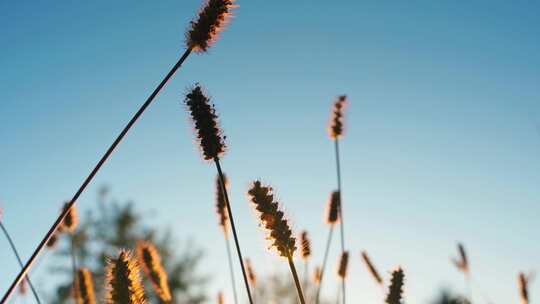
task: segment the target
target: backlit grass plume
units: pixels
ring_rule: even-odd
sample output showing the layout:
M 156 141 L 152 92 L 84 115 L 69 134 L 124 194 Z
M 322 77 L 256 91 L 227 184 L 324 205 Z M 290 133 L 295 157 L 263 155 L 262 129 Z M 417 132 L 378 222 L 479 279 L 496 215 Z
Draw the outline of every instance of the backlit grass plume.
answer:
M 347 270 L 349 257 L 349 253 L 346 251 L 340 255 L 337 274 L 338 274 L 339 277 L 343 279 L 344 278 L 347 276 Z
M 368 269 L 369 272 L 377 284 L 382 285 L 383 283 L 382 277 L 380 275 L 369 257 L 366 251 L 362 251 L 361 254 L 362 259 L 364 262 L 364 263 Z
M 137 261 L 133 259 L 131 252 L 125 250 L 121 250 L 117 258 L 109 259 L 106 271 L 106 286 L 107 292 L 105 300 L 107 304 L 147 304 L 139 273 L 140 271 Z
M 245 265 L 250 283 L 253 288 L 256 288 L 257 278 L 254 270 L 250 259 L 246 257 L 245 261 Z
M 107 149 L 75 192 L 68 204 L 68 209 L 74 207 L 79 197 L 86 189 L 96 175 L 114 152 L 116 148 L 152 103 L 156 97 L 186 60 L 192 52 L 205 52 L 216 40 L 218 35 L 223 29 L 234 7 L 234 0 L 208 0 L 199 12 L 198 16 L 195 20 L 190 22 L 190 26 L 185 35 L 186 39 L 186 48 L 160 82 L 135 113 Z M 46 243 L 62 224 L 67 211 L 60 214 L 44 236 L 30 256 L 28 260 L 17 275 L 0 301 L 0 303 L 5 303 L 28 272 L 36 259 L 46 246 Z M 243 258 L 239 257 L 241 264 Z M 247 286 L 247 280 L 245 279 L 246 288 Z M 250 296 L 250 303 L 252 303 Z
M 388 290 L 388 294 L 386 298 L 386 303 L 389 304 L 401 304 L 402 302 L 402 296 L 403 290 L 402 290 L 404 283 L 404 274 L 403 270 L 399 267 L 397 269 L 392 272 L 391 282 Z
M 139 262 L 142 267 L 145 274 L 150 281 L 155 292 L 162 301 L 167 303 L 172 300 L 168 282 L 167 275 L 162 263 L 161 258 L 155 246 L 151 242 L 139 240 L 141 241 L 137 241 L 136 248 L 137 257 Z
M 46 245 L 49 249 L 51 249 L 55 248 L 58 242 L 58 233 L 56 233 L 52 235 L 47 242 Z
M 279 203 L 274 201 L 273 190 L 270 186 L 263 186 L 261 182 L 257 180 L 252 185 L 248 192 L 252 203 L 254 204 L 255 208 L 260 214 L 259 218 L 262 224 L 267 230 L 269 234 L 268 238 L 272 243 L 271 247 L 275 248 L 280 256 L 285 257 L 292 257 L 297 248 L 296 245 L 296 240 L 292 233 L 291 229 L 283 211 L 279 210 Z
M 77 271 L 77 277 L 76 284 L 77 290 L 76 295 L 77 293 L 76 304 L 95 304 L 96 302 L 95 297 L 94 286 L 91 272 L 86 268 L 82 268 Z
M 278 201 L 274 201 L 273 189 L 268 186 L 263 186 L 261 181 L 255 180 L 248 191 L 248 195 L 255 208 L 259 213 L 260 223 L 266 228 L 269 233 L 268 239 L 272 242 L 271 247 L 275 248 L 279 255 L 287 258 L 289 265 L 297 290 L 299 299 L 301 304 L 305 304 L 304 296 L 293 260 L 293 256 L 296 249 L 296 240 L 289 225 L 288 221 L 285 217 L 284 212 L 280 210 Z
M 469 264 L 466 252 L 464 247 L 462 243 L 458 243 L 457 248 L 458 246 L 458 251 L 459 255 L 458 258 L 452 258 L 452 261 L 457 268 L 466 274 L 469 273 Z
M 203 156 L 204 160 L 210 160 L 215 159 L 225 152 L 225 145 L 221 130 L 219 127 L 214 105 L 210 103 L 210 99 L 205 94 L 201 86 L 197 84 L 186 94 L 185 101 L 191 116 Z
M 187 47 L 196 52 L 205 52 L 217 39 L 219 34 L 224 28 L 232 13 L 232 9 L 236 7 L 233 0 L 208 0 L 205 5 L 200 11 L 196 20 L 192 21 L 190 25 L 190 29 L 186 32 Z
M 332 139 L 336 139 L 342 136 L 344 131 L 344 110 L 347 103 L 347 95 L 340 95 L 334 103 L 331 113 L 330 122 L 328 127 L 328 131 L 329 135 Z
M 333 191 L 330 196 L 327 206 L 326 211 L 326 223 L 330 225 L 334 225 L 338 223 L 339 221 L 339 212 L 340 196 L 338 191 Z
M 311 243 L 309 239 L 307 231 L 302 231 L 302 232 L 300 235 L 300 256 L 304 259 L 308 259 L 311 255 Z
M 221 292 L 218 292 L 217 297 L 217 304 L 223 304 L 225 303 L 224 298 L 223 292 L 219 291 Z
M 71 207 L 73 208 L 70 208 L 63 221 L 61 227 L 60 225 L 60 230 L 63 232 L 72 233 L 74 232 L 77 226 L 78 222 L 78 215 L 77 210 L 75 206 Z M 69 205 L 68 203 L 65 203 L 63 210 L 67 209 Z
M 520 303 L 523 304 L 528 304 L 529 302 L 529 294 L 528 289 L 529 277 L 522 272 L 521 271 L 518 275 L 518 285 L 520 297 Z
M 220 210 L 226 211 L 231 229 L 243 277 L 246 292 L 247 292 L 249 303 L 253 304 L 253 301 L 246 272 L 243 261 L 240 243 L 237 234 L 230 202 L 228 196 L 225 177 L 222 171 L 220 161 L 220 156 L 224 154 L 226 148 L 222 132 L 218 125 L 218 118 L 215 111 L 214 105 L 210 103 L 210 99 L 205 95 L 202 88 L 199 84 L 195 84 L 185 96 L 185 103 L 190 114 L 202 154 L 204 160 L 213 160 L 216 166 L 218 177 L 219 185 L 226 206 Z M 223 5 L 230 8 L 232 1 L 209 0 L 209 6 L 204 9 L 200 16 L 199 22 L 205 18 L 216 6 Z M 231 257 L 227 235 L 226 239 L 229 261 L 231 261 Z M 230 269 L 231 279 L 234 274 L 231 265 Z M 193 25 L 193 31 L 195 31 L 199 25 Z M 232 282 L 234 285 L 234 278 Z
M 321 280 L 321 268 L 320 266 L 316 266 L 313 272 L 313 282 L 316 284 L 320 284 Z
M 226 238 L 228 238 L 228 217 L 226 207 L 226 203 L 224 194 L 221 188 L 219 176 L 217 176 L 215 181 L 216 187 L 215 193 L 216 197 L 216 212 L 218 216 L 219 226 L 221 227 Z M 224 175 L 224 185 L 227 190 L 228 187 L 228 180 L 226 175 Z

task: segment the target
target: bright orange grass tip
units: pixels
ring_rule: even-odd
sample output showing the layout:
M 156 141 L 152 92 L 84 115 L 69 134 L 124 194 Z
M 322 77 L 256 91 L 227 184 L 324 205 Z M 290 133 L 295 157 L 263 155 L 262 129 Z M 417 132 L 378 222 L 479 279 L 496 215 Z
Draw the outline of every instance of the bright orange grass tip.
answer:
M 186 34 L 186 41 L 187 47 L 195 52 L 206 52 L 213 44 L 217 40 L 219 35 L 224 29 L 232 15 L 232 9 L 238 7 L 233 0 L 208 0 L 199 12 L 196 20 L 190 22 L 190 28 Z

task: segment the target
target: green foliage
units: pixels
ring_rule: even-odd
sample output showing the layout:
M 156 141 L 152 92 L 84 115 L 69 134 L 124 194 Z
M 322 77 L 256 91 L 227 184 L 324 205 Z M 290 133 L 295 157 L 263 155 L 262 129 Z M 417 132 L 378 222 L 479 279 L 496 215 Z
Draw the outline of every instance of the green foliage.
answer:
M 101 190 L 96 210 L 91 210 L 81 217 L 79 226 L 73 235 L 78 266 L 88 267 L 92 272 L 95 282 L 97 299 L 104 299 L 104 273 L 107 257 L 116 256 L 119 249 L 134 249 L 136 241 L 142 239 L 153 242 L 161 255 L 162 260 L 169 277 L 169 283 L 174 303 L 183 304 L 197 304 L 205 302 L 207 298 L 204 292 L 205 278 L 198 274 L 197 268 L 203 253 L 189 242 L 184 242 L 182 247 L 175 244 L 172 232 L 168 229 L 161 230 L 145 225 L 143 220 L 144 216 L 136 210 L 132 202 L 119 203 L 106 197 L 108 192 L 105 188 Z M 64 239 L 56 250 L 57 264 L 51 268 L 53 274 L 65 275 L 66 282 L 57 286 L 52 300 L 47 302 L 62 304 L 71 302 L 70 297 L 72 282 L 72 272 L 70 258 L 69 236 L 64 234 L 60 238 Z M 151 303 L 160 303 L 145 280 L 145 291 Z

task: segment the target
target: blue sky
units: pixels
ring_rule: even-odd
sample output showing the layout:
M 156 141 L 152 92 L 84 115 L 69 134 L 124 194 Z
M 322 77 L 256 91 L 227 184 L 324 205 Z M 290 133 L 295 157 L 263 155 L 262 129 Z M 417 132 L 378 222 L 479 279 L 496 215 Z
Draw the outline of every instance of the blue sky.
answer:
M 540 136 L 540 38 L 539 4 L 526 1 L 412 1 L 397 3 L 374 1 L 242 1 L 229 27 L 208 54 L 192 55 L 127 137 L 79 201 L 80 209 L 91 208 L 99 185 L 110 184 L 115 198 L 136 200 L 138 208 L 156 213 L 147 223 L 174 227 L 179 239 L 191 238 L 208 251 L 202 271 L 220 270 L 210 285 L 210 293 L 229 287 L 221 239 L 213 211 L 213 181 L 215 169 L 200 159 L 186 113 L 180 102 L 187 87 L 196 82 L 203 83 L 214 98 L 230 147 L 222 163 L 231 180 L 231 197 L 243 246 L 260 274 L 275 269 L 287 270 L 285 262 L 265 251 L 267 245 L 244 195 L 250 181 L 258 177 L 273 185 L 297 231 L 308 228 L 314 240 L 315 261 L 320 261 L 327 229 L 320 220 L 328 194 L 335 186 L 333 147 L 325 131 L 330 106 L 335 95 L 348 94 L 347 133 L 342 143 L 344 202 L 348 246 L 352 252 L 349 296 L 352 302 L 380 303 L 380 293 L 368 276 L 359 258 L 360 249 L 367 249 L 382 272 L 401 264 L 407 274 L 406 297 L 409 303 L 426 303 L 441 285 L 463 290 L 463 279 L 448 261 L 458 240 L 465 242 L 470 255 L 477 299 L 482 304 L 481 289 L 496 303 L 517 302 L 516 275 L 519 270 L 540 269 L 539 258 Z M 0 200 L 4 218 L 24 257 L 28 257 L 56 216 L 61 202 L 70 197 L 119 131 L 183 51 L 184 31 L 200 5 L 199 1 L 124 1 L 61 2 L 0 2 L 0 186 Z M 5 290 L 18 269 L 8 249 L 0 251 L 0 290 Z M 43 257 L 32 272 L 37 282 L 47 279 L 47 257 Z M 531 296 L 540 295 L 540 283 L 532 282 Z M 324 293 L 334 295 L 332 285 Z

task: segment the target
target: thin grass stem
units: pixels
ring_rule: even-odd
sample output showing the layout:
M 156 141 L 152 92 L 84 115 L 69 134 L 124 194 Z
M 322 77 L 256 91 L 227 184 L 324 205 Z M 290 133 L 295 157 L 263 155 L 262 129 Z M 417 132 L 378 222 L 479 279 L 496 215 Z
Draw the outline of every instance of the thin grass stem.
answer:
M 253 304 L 253 300 L 251 294 L 250 288 L 244 264 L 239 242 L 231 208 L 229 200 L 227 191 L 225 186 L 224 175 L 223 175 L 219 159 L 220 158 L 216 157 L 214 159 L 218 173 L 222 192 L 223 191 L 224 196 L 226 205 L 227 205 L 227 210 L 235 243 L 236 250 L 238 255 L 246 290 L 248 297 L 249 303 Z
M 319 304 L 320 298 L 320 292 L 321 290 L 324 277 L 325 270 L 328 258 L 332 237 L 333 235 L 334 225 L 331 225 L 329 229 L 329 234 L 328 234 L 326 246 L 324 255 L 323 259 L 323 263 L 321 269 L 320 280 L 317 288 L 315 304 Z
M 298 277 L 296 269 L 291 255 L 290 255 L 286 258 L 288 258 L 288 261 L 290 268 L 296 287 L 299 299 L 301 304 L 305 304 L 304 294 L 303 293 L 299 278 Z
M 131 119 L 111 145 L 81 185 L 71 200 L 41 241 L 8 289 L 0 302 L 0 304 L 5 304 L 19 283 L 29 270 L 37 257 L 45 247 L 47 242 L 61 224 L 69 211 L 75 204 L 77 200 L 109 157 L 131 128 L 152 102 L 157 95 L 169 80 L 181 66 L 183 62 L 187 59 L 192 50 L 188 48 L 155 89 Z
M 234 303 L 238 304 L 238 300 L 236 286 L 234 271 L 231 252 L 229 239 L 225 236 L 225 243 L 227 251 L 228 262 L 230 275 L 231 283 L 233 291 Z
M 344 221 L 343 212 L 341 177 L 340 155 L 339 150 L 339 138 L 334 139 L 335 154 L 336 170 L 337 182 L 339 197 L 339 209 L 338 207 L 340 221 L 340 225 L 341 253 L 344 254 L 345 250 Z M 346 277 L 342 277 L 342 303 L 345 304 L 346 302 Z
M 23 266 L 22 260 L 10 235 L 5 227 L 1 221 L 0 222 L 0 227 L 6 237 L 15 256 L 21 268 Z M 38 304 L 42 304 L 36 290 L 31 282 L 30 278 L 26 275 L 26 279 L 29 285 L 35 299 Z

